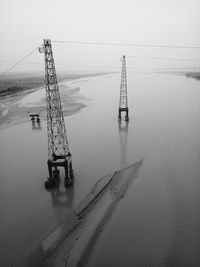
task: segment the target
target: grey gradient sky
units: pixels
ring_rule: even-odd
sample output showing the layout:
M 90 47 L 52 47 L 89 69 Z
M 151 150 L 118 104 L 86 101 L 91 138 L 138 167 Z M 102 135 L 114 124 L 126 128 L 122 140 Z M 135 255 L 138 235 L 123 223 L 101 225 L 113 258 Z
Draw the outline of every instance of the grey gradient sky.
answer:
M 200 46 L 200 15 L 199 17 L 200 4 L 200 0 L 0 0 L 0 26 L 1 38 L 0 61 L 0 72 L 4 71 L 17 61 L 41 44 L 44 38 L 49 38 L 53 40 L 64 40 L 83 41 L 106 42 L 141 43 L 163 44 L 170 45 L 185 45 Z M 144 56 L 175 57 L 200 59 L 200 50 L 168 49 L 154 48 L 118 47 L 66 44 L 53 44 L 55 60 L 58 69 L 67 70 L 76 70 L 80 67 L 71 65 L 96 66 L 107 66 L 119 58 L 122 54 Z M 38 53 L 36 53 L 23 64 L 16 68 L 16 71 L 27 70 L 42 70 L 43 66 L 43 56 Z M 159 66 L 165 67 L 188 66 L 194 66 L 198 67 L 200 64 L 188 62 L 158 62 Z M 132 67 L 153 66 L 157 66 L 155 62 L 151 64 L 143 60 L 136 60 L 130 59 L 129 63 Z M 58 64 L 69 64 L 69 66 L 60 65 Z

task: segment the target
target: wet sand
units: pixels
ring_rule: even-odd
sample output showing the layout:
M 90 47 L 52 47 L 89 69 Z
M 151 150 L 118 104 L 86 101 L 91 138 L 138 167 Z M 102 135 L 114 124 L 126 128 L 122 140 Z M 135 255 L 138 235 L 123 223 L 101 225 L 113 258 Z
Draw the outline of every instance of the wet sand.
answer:
M 44 87 L 40 87 L 36 89 L 29 90 L 29 92 L 25 91 L 9 96 L 2 97 L 2 101 L 0 109 L 0 130 L 9 127 L 29 121 L 30 119 L 29 115 L 35 113 L 39 114 L 41 119 L 44 120 L 46 119 L 46 108 L 45 89 Z M 59 89 L 62 100 L 62 104 L 63 112 L 64 116 L 68 116 L 74 114 L 78 112 L 86 106 L 82 101 L 87 99 L 79 93 L 80 89 L 79 87 L 70 88 L 64 84 L 59 84 Z
M 110 174 L 102 178 L 97 182 L 79 205 L 66 217 L 64 222 L 49 235 L 33 253 L 30 258 L 23 263 L 23 266 L 54 266 L 58 267 L 65 266 L 72 267 L 79 266 L 83 266 L 87 260 L 99 236 L 103 230 L 106 223 L 114 211 L 120 201 L 125 195 L 128 188 L 133 181 L 137 178 L 139 170 L 141 167 L 143 162 L 142 160 L 122 170 Z

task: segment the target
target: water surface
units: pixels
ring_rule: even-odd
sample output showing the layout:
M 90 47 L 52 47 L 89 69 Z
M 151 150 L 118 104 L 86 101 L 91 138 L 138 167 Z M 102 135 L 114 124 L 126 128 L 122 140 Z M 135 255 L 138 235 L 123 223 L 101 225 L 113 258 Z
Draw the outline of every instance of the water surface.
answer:
M 88 106 L 78 113 L 65 118 L 69 144 L 73 159 L 73 166 L 75 174 L 75 184 L 73 188 L 65 190 L 62 183 L 58 191 L 49 192 L 44 189 L 43 184 L 48 175 L 47 168 L 47 151 L 46 122 L 42 121 L 40 130 L 33 130 L 30 123 L 22 124 L 0 131 L 0 165 L 1 175 L 0 198 L 0 256 L 2 266 L 15 266 L 33 250 L 35 246 L 53 231 L 73 207 L 77 205 L 97 180 L 104 175 L 133 163 L 143 158 L 144 162 L 139 177 L 129 188 L 126 198 L 121 201 L 118 208 L 107 225 L 91 256 L 89 266 L 179 266 L 196 266 L 200 259 L 200 215 L 199 211 L 200 201 L 200 145 L 199 141 L 200 131 L 199 123 L 200 111 L 199 103 L 200 95 L 200 86 L 198 81 L 179 76 L 167 74 L 146 74 L 128 75 L 128 96 L 130 120 L 128 124 L 119 124 L 117 119 L 120 75 L 114 75 L 90 78 L 86 81 L 77 80 L 75 86 L 79 86 L 83 95 L 90 99 L 85 102 Z M 74 87 L 73 80 L 66 85 Z

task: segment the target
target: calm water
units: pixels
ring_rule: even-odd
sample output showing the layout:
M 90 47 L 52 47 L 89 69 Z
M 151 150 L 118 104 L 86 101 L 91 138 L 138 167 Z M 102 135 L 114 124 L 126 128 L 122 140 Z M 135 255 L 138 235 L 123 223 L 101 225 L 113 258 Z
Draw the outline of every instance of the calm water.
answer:
M 46 123 L 42 121 L 41 130 L 32 130 L 31 124 L 27 123 L 0 131 L 0 168 L 1 172 L 0 201 L 0 255 L 1 261 L 0 266 L 16 266 L 20 260 L 24 257 L 60 223 L 66 215 L 84 196 L 97 179 L 113 171 L 133 163 L 143 158 L 144 162 L 138 178 L 129 189 L 126 197 L 120 203 L 118 208 L 106 226 L 105 230 L 97 243 L 91 256 L 89 266 L 197 266 L 200 261 L 200 150 L 200 128 L 199 124 L 200 110 L 199 102 L 200 96 L 200 85 L 198 81 L 180 76 L 162 74 L 138 74 L 128 76 L 128 95 L 130 119 L 129 123 L 120 125 L 117 120 L 117 112 L 119 97 L 119 83 L 120 75 L 89 78 L 87 82 L 71 82 L 66 83 L 73 87 L 80 86 L 82 94 L 91 99 L 87 101 L 88 106 L 79 113 L 66 118 L 66 125 L 75 174 L 75 188 L 65 190 L 61 184 L 59 191 L 52 193 L 48 192 L 44 189 L 43 184 L 48 174 L 46 165 L 47 155 Z

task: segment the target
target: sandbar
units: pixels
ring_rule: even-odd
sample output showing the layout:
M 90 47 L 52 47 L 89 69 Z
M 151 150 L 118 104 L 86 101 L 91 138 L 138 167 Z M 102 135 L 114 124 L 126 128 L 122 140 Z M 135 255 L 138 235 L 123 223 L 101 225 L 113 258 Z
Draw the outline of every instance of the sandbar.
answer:
M 67 217 L 64 222 L 51 233 L 33 252 L 28 259 L 23 262 L 22 266 L 35 266 L 76 267 L 84 266 L 88 259 L 92 250 L 107 222 L 116 208 L 119 202 L 125 195 L 132 182 L 138 177 L 138 173 L 143 163 L 143 159 L 121 170 L 112 173 L 100 179 L 93 187 L 77 207 Z

